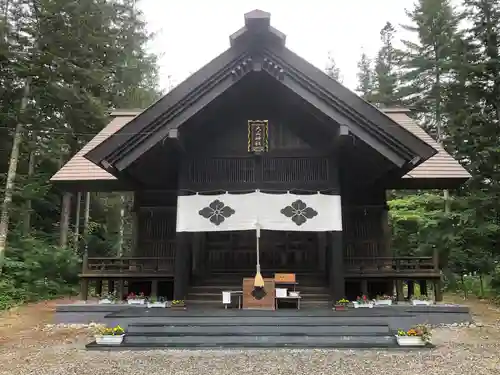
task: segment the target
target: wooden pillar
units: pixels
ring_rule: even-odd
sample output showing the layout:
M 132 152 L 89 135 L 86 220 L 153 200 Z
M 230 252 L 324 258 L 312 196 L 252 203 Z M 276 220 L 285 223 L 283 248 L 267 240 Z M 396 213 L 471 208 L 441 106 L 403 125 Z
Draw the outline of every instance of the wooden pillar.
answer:
M 408 294 L 407 298 L 410 299 L 414 296 L 414 282 L 413 280 L 409 280 L 407 281 L 408 289 Z
M 83 301 L 87 301 L 88 299 L 89 279 L 85 278 L 81 278 L 80 283 L 80 297 Z
M 157 279 L 153 279 L 151 282 L 151 297 L 156 298 L 156 300 L 159 296 L 158 295 L 158 281 Z
M 107 284 L 108 294 L 113 294 L 114 292 L 114 280 L 108 280 Z
M 81 278 L 80 279 L 80 298 L 85 301 L 88 299 L 88 292 L 89 280 L 83 277 Z M 88 254 L 84 252 L 83 256 L 82 267 L 82 274 L 86 273 L 88 269 Z
M 118 299 L 121 300 L 125 297 L 125 284 L 124 279 L 120 279 L 118 282 L 118 289 L 117 291 Z
M 382 242 L 381 246 L 382 250 L 382 254 L 379 256 L 386 257 L 392 257 L 391 240 L 391 231 L 389 223 L 389 208 L 387 205 L 382 209 L 381 214 L 382 237 Z M 390 262 L 389 266 L 392 266 L 392 262 Z
M 198 232 L 192 234 L 193 239 L 192 252 L 192 267 L 193 275 L 196 276 L 200 275 L 200 269 L 202 264 L 201 261 L 201 250 L 202 252 L 201 243 L 201 238 L 203 234 L 204 233 Z
M 338 300 L 345 297 L 345 283 L 343 257 L 342 231 L 334 231 L 328 233 L 329 241 L 329 262 L 330 260 L 329 269 L 329 279 L 330 289 L 335 300 Z
M 62 198 L 61 208 L 60 227 L 60 236 L 59 243 L 60 247 L 65 247 L 67 246 L 69 226 L 70 221 L 71 201 L 71 193 L 65 192 Z
M 325 232 L 318 232 L 318 269 L 321 273 L 325 273 L 326 259 L 327 241 L 327 237 Z
M 428 293 L 427 288 L 427 281 L 425 280 L 420 280 L 419 284 L 420 286 L 420 295 L 425 295 L 426 297 Z
M 95 291 L 98 296 L 101 296 L 102 294 L 102 288 L 103 284 L 102 279 L 97 279 L 96 282 Z
M 434 282 L 434 288 L 435 300 L 436 302 L 440 302 L 443 300 L 442 287 L 442 280 L 440 279 L 435 281 Z
M 369 293 L 368 288 L 368 281 L 367 279 L 363 279 L 362 281 L 361 279 L 361 293 L 364 295 L 368 296 Z
M 178 232 L 176 239 L 175 264 L 174 273 L 174 299 L 179 300 L 185 300 L 189 285 L 190 269 L 191 234 L 186 232 Z
M 403 284 L 403 280 L 397 280 L 395 281 L 396 285 L 396 291 L 397 301 L 403 301 L 405 300 Z

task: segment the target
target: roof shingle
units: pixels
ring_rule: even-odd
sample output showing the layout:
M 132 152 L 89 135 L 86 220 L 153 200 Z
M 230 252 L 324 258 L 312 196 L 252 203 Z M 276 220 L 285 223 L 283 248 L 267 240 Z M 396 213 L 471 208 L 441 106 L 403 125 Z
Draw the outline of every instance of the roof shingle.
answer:
M 384 112 L 401 126 L 412 133 L 437 150 L 438 153 L 418 166 L 402 178 L 421 179 L 467 179 L 472 176 L 429 135 L 412 119 L 407 115 L 408 111 L 404 109 L 385 109 Z M 100 181 L 116 181 L 115 177 L 103 169 L 94 164 L 85 158 L 84 155 L 117 131 L 123 127 L 137 115 L 141 112 L 138 111 L 122 111 L 112 113 L 113 119 L 110 123 L 64 165 L 49 181 L 54 182 Z

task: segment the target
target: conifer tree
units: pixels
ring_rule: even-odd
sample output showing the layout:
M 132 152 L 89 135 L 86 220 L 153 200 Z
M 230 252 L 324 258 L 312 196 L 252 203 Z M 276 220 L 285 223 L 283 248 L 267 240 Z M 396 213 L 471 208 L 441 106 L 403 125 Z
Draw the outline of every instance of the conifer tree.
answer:
M 341 69 L 337 66 L 333 53 L 329 51 L 327 63 L 326 65 L 325 72 L 329 77 L 338 81 L 338 82 L 342 82 L 342 78 L 340 70 Z
M 368 101 L 371 101 L 373 93 L 373 89 L 374 74 L 372 66 L 372 61 L 365 52 L 363 52 L 357 65 L 358 69 L 357 76 L 358 82 L 356 90 L 361 97 Z
M 380 32 L 382 46 L 379 51 L 375 60 L 374 93 L 371 100 L 376 104 L 387 107 L 395 105 L 399 103 L 397 91 L 397 57 L 395 48 L 393 44 L 395 31 L 393 25 L 389 22 L 387 22 Z
M 405 104 L 411 106 L 422 121 L 422 125 L 437 139 L 441 141 L 443 137 L 444 94 L 446 85 L 450 82 L 451 61 L 458 36 L 457 26 L 459 18 L 450 4 L 450 0 L 419 0 L 412 11 L 406 12 L 413 24 L 403 27 L 408 31 L 416 34 L 418 41 L 414 42 L 403 40 L 404 48 L 401 52 L 401 92 L 404 97 Z

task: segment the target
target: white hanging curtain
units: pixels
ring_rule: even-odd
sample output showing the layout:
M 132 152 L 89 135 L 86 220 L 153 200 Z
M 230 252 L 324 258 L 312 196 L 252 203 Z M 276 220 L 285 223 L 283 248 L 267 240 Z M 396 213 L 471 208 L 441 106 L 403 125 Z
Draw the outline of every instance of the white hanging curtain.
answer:
M 261 229 L 280 231 L 342 231 L 342 225 L 340 196 L 334 195 L 314 194 L 310 195 L 282 194 L 270 194 L 259 192 L 254 192 L 246 194 L 194 195 L 178 197 L 177 216 L 177 232 L 186 232 L 232 231 L 243 230 L 254 230 L 258 219 Z

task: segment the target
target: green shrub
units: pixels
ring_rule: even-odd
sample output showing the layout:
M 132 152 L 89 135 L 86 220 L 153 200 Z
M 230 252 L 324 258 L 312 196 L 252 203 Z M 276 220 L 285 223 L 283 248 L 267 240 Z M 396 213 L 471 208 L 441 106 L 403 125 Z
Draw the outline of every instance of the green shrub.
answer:
M 16 304 L 25 302 L 51 298 L 74 293 L 78 280 L 78 274 L 80 267 L 80 262 L 73 250 L 61 248 L 49 244 L 42 240 L 29 237 L 25 238 L 15 238 L 10 241 L 6 253 L 6 259 L 0 284 L 0 309 L 4 309 Z

